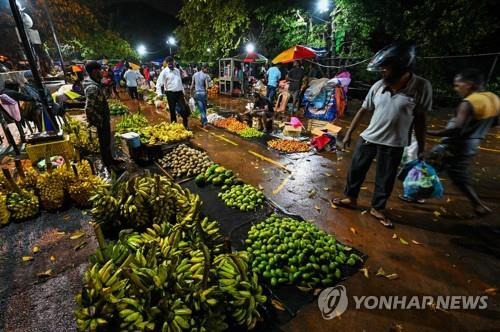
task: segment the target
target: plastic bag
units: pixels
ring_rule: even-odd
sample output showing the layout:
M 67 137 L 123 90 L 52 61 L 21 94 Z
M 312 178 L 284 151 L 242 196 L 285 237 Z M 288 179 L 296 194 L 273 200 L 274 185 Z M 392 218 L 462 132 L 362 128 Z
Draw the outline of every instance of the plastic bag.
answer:
M 443 197 L 443 187 L 436 172 L 433 167 L 424 162 L 418 162 L 408 173 L 403 183 L 404 196 L 412 199 L 439 198 Z

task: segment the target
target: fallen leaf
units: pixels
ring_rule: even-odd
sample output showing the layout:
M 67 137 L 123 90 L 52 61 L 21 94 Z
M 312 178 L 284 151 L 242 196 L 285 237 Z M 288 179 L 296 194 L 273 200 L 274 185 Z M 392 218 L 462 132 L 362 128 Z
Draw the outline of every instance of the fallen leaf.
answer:
M 369 273 L 368 268 L 362 268 L 358 271 L 362 272 L 365 277 L 365 278 L 369 278 Z
M 332 174 L 328 173 L 322 173 L 326 176 L 329 177 L 334 176 Z
M 386 278 L 390 280 L 394 280 L 399 278 L 399 275 L 396 273 L 391 273 L 393 274 L 389 274 L 385 276 Z
M 350 226 L 350 230 L 353 234 L 357 234 L 357 232 L 355 228 L 351 227 Z
M 447 211 L 444 207 L 440 207 L 440 209 L 443 213 L 447 213 Z
M 324 191 L 328 191 L 331 190 L 327 187 L 324 187 L 323 189 Z
M 309 192 L 309 198 L 313 198 L 315 196 L 316 192 L 314 189 L 311 189 Z
M 434 211 L 433 214 L 437 217 L 438 217 L 442 214 L 438 211 Z
M 275 299 L 272 299 L 271 304 L 272 302 L 273 307 L 277 309 L 277 310 L 284 311 L 285 311 L 284 304 L 279 301 Z
M 409 243 L 407 241 L 400 237 L 399 239 L 401 243 L 405 245 L 409 245 Z
M 37 276 L 41 278 L 44 277 L 50 277 L 52 274 L 52 269 L 49 269 L 43 272 L 37 273 Z
M 337 157 L 337 161 L 341 161 L 343 158 L 344 157 Z
M 319 211 L 320 211 L 320 207 L 317 205 L 315 205 L 314 208 Z
M 51 257 L 50 255 L 50 260 L 53 264 L 56 260 L 56 257 L 52 255 Z
M 334 209 L 338 209 L 338 207 L 334 204 L 331 202 L 330 203 L 331 207 Z
M 363 186 L 359 189 L 363 190 L 367 190 L 369 188 L 365 186 Z
M 23 262 L 27 262 L 32 260 L 35 259 L 31 256 L 23 256 L 22 259 Z
M 403 330 L 404 330 L 402 325 L 400 324 L 396 324 L 394 328 L 395 331 L 398 332 L 403 332 Z
M 40 248 L 38 246 L 34 246 L 32 250 L 33 253 L 37 253 L 40 252 Z
M 85 241 L 83 242 L 82 242 L 74 247 L 72 248 L 76 251 L 80 250 L 81 249 L 87 245 L 87 242 Z
M 312 288 L 308 287 L 297 286 L 298 289 L 303 292 L 308 292 L 312 290 Z
M 315 288 L 313 293 L 315 297 L 316 296 L 323 290 L 319 288 L 316 289 Z
M 382 267 L 380 267 L 377 272 L 376 275 L 377 276 L 385 276 L 386 274 L 386 273 Z
M 392 237 L 392 239 L 396 239 L 399 237 L 394 233 Z
M 262 191 L 264 189 L 259 183 L 258 188 Z
M 493 296 L 497 295 L 497 292 L 500 290 L 497 288 L 487 288 L 489 289 L 485 289 L 484 292 L 486 294 Z
M 66 233 L 63 231 L 57 231 L 56 234 L 59 235 L 63 235 Z
M 70 216 L 68 215 L 64 215 L 63 218 L 65 220 L 69 220 L 70 218 Z
M 78 239 L 85 235 L 85 233 L 81 231 L 77 231 L 73 233 L 70 237 L 71 241 L 72 240 Z
M 416 245 L 421 245 L 421 243 L 415 240 L 411 240 L 412 243 Z
M 448 197 L 446 200 L 446 203 L 450 203 L 451 201 L 450 197 L 449 199 Z
M 363 210 L 361 213 L 361 215 L 363 215 L 367 213 L 367 210 Z

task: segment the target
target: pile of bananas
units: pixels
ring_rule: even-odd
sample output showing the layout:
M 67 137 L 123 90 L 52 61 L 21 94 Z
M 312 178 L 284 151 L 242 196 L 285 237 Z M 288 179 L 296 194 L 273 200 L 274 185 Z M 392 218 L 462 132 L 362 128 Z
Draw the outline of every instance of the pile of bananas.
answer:
M 10 211 L 12 219 L 17 220 L 22 220 L 30 218 L 34 216 L 38 213 L 39 209 L 39 202 L 38 198 L 33 191 L 29 191 L 22 188 L 19 192 L 12 192 L 7 195 L 7 209 Z
M 31 190 L 35 190 L 38 179 L 39 174 L 38 173 L 34 168 L 30 167 L 25 169 L 24 170 L 24 178 L 19 178 L 18 183 L 19 186 L 24 189 Z
M 38 191 L 41 203 L 44 209 L 48 211 L 53 211 L 59 209 L 63 206 L 65 197 L 64 190 L 65 186 L 68 182 L 68 178 L 72 180 L 72 178 L 68 171 L 64 167 L 60 167 L 52 172 L 47 172 L 40 174 L 38 178 L 36 187 Z
M 178 178 L 184 176 L 188 177 L 204 173 L 212 163 L 209 157 L 205 152 L 189 147 L 184 144 L 181 144 L 161 159 L 159 161 L 162 167 L 169 170 L 173 176 Z
M 147 118 L 141 114 L 137 113 L 135 114 L 124 115 L 123 119 L 116 125 L 116 136 L 129 132 L 134 132 L 139 133 L 140 129 L 141 129 L 149 125 Z
M 63 126 L 63 131 L 69 135 L 70 140 L 74 146 L 78 149 L 82 149 L 90 152 L 91 153 L 99 153 L 99 144 L 97 134 L 92 134 L 85 123 L 75 119 L 68 117 L 65 119 L 67 120 Z
M 199 218 L 199 203 L 193 202 L 188 213 L 178 220 L 177 225 L 166 222 L 152 224 L 142 233 L 121 232 L 118 241 L 106 244 L 99 226 L 95 227 L 99 245 L 95 254 L 91 255 L 88 269 L 84 275 L 84 285 L 82 291 L 76 295 L 77 308 L 75 314 L 79 331 L 182 331 L 207 332 L 228 330 L 229 323 L 253 328 L 260 316 L 258 308 L 266 299 L 258 282 L 258 277 L 248 269 L 248 258 L 246 252 L 222 253 L 223 246 L 218 223 Z
M 7 195 L 2 193 L 0 193 L 0 226 L 5 225 L 9 222 L 10 214 L 10 213 L 7 208 Z
M 93 206 L 92 212 L 95 220 L 102 225 L 105 231 L 116 232 L 123 228 L 142 229 L 154 223 L 170 222 L 174 223 L 179 222 L 186 216 L 190 215 L 192 219 L 197 217 L 194 209 L 201 204 L 199 196 L 193 194 L 189 191 L 170 181 L 166 177 L 148 174 L 140 177 L 134 177 L 127 181 L 123 180 L 109 184 L 100 185 L 96 190 L 95 195 L 90 198 Z
M 262 287 L 259 283 L 257 274 L 250 271 L 248 267 L 249 259 L 247 252 L 243 251 L 235 253 L 219 255 L 215 258 L 214 263 L 216 267 L 219 278 L 219 288 L 230 297 L 231 309 L 231 314 L 233 318 L 238 325 L 245 325 L 252 330 L 260 317 L 258 306 L 264 304 L 268 298 L 263 293 Z
M 9 191 L 10 187 L 10 186 L 7 180 L 3 174 L 0 174 L 0 190 L 1 192 L 5 192 Z
M 142 128 L 138 131 L 141 137 L 141 142 L 146 143 L 152 145 L 157 144 L 172 143 L 177 142 L 191 138 L 193 135 L 191 131 L 186 130 L 182 124 L 176 123 L 171 123 L 163 122 L 156 125 Z
M 80 176 L 70 183 L 68 187 L 68 192 L 71 198 L 76 204 L 79 208 L 86 208 L 91 207 L 91 203 L 90 198 L 94 196 L 97 187 L 105 183 L 104 180 L 97 176 L 92 175 L 87 177 Z

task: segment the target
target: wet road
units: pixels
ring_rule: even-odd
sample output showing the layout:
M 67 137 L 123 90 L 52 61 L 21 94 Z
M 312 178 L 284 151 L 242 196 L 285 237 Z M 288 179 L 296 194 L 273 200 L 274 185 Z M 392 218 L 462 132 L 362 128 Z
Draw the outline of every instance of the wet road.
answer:
M 423 205 L 405 204 L 395 197 L 403 190 L 399 182 L 387 207 L 396 226 L 394 230 L 385 229 L 363 211 L 368 208 L 373 189 L 374 167 L 370 170 L 360 196 L 360 210 L 334 209 L 328 200 L 341 194 L 352 152 L 344 152 L 310 155 L 293 155 L 283 156 L 218 129 L 202 130 L 197 122 L 190 120 L 195 134 L 193 142 L 204 148 L 214 160 L 235 171 L 247 182 L 255 186 L 261 186 L 268 197 L 291 213 L 300 215 L 337 237 L 341 241 L 359 249 L 369 256 L 366 262 L 367 276 L 360 272 L 340 283 L 346 287 L 349 298 L 348 310 L 339 318 L 331 320 L 323 319 L 315 301 L 301 309 L 297 316 L 284 327 L 286 331 L 491 331 L 500 326 L 500 297 L 491 289 L 500 287 L 500 230 L 498 214 L 500 206 L 500 195 L 498 181 L 500 175 L 497 165 L 500 160 L 498 129 L 489 135 L 477 160 L 473 172 L 478 193 L 494 211 L 493 215 L 480 219 L 473 217 L 466 201 L 444 177 L 445 197 L 440 200 L 432 200 Z M 55 241 L 49 250 L 59 258 L 54 265 L 61 274 L 45 283 L 19 282 L 12 298 L 3 301 L 4 321 L 10 322 L 6 331 L 47 331 L 54 321 L 69 330 L 75 329 L 72 322 L 63 323 L 70 315 L 73 293 L 78 284 L 85 259 L 80 255 L 96 245 L 89 245 L 73 262 L 58 253 L 68 249 L 64 242 Z M 453 310 L 445 311 L 428 309 L 418 310 L 356 310 L 351 296 L 388 295 L 408 296 L 417 295 L 484 295 L 489 288 L 488 308 L 484 310 Z M 213 104 L 234 111 L 243 111 L 245 100 L 224 97 L 209 100 Z M 17 259 L 11 262 L 17 275 L 24 271 L 20 258 L 32 244 L 38 243 L 29 234 L 29 242 L 16 251 Z M 142 111 L 152 122 L 168 119 L 165 111 L 157 111 L 141 102 Z M 430 126 L 442 126 L 448 115 L 445 109 L 430 115 Z M 381 268 L 388 274 L 397 274 L 397 279 L 392 280 L 375 274 Z M 283 165 L 287 170 L 261 159 L 249 151 L 271 159 Z M 23 307 L 37 310 L 37 315 L 19 315 Z M 40 303 L 59 303 L 66 303 L 65 308 L 49 305 L 41 307 Z M 137 110 L 139 103 L 126 101 L 133 111 Z M 353 101 L 350 106 L 354 111 L 359 104 Z M 339 125 L 347 127 L 349 116 Z M 84 228 L 87 234 L 91 232 L 88 227 Z M 36 294 L 43 294 L 41 301 Z M 120 121 L 118 116 L 112 122 Z

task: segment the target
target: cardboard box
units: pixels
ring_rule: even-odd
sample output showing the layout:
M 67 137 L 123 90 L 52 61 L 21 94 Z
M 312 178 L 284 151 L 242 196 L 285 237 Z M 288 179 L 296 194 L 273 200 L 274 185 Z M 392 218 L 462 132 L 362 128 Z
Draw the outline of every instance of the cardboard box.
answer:
M 315 136 L 320 136 L 326 133 L 327 133 L 333 136 L 337 136 L 337 134 L 341 131 L 342 127 L 337 126 L 330 123 L 329 123 L 322 127 L 319 127 L 312 129 L 311 134 L 313 134 Z
M 302 128 L 300 127 L 296 128 L 290 125 L 285 125 L 284 129 L 283 130 L 283 135 L 293 137 L 299 137 L 301 136 Z

